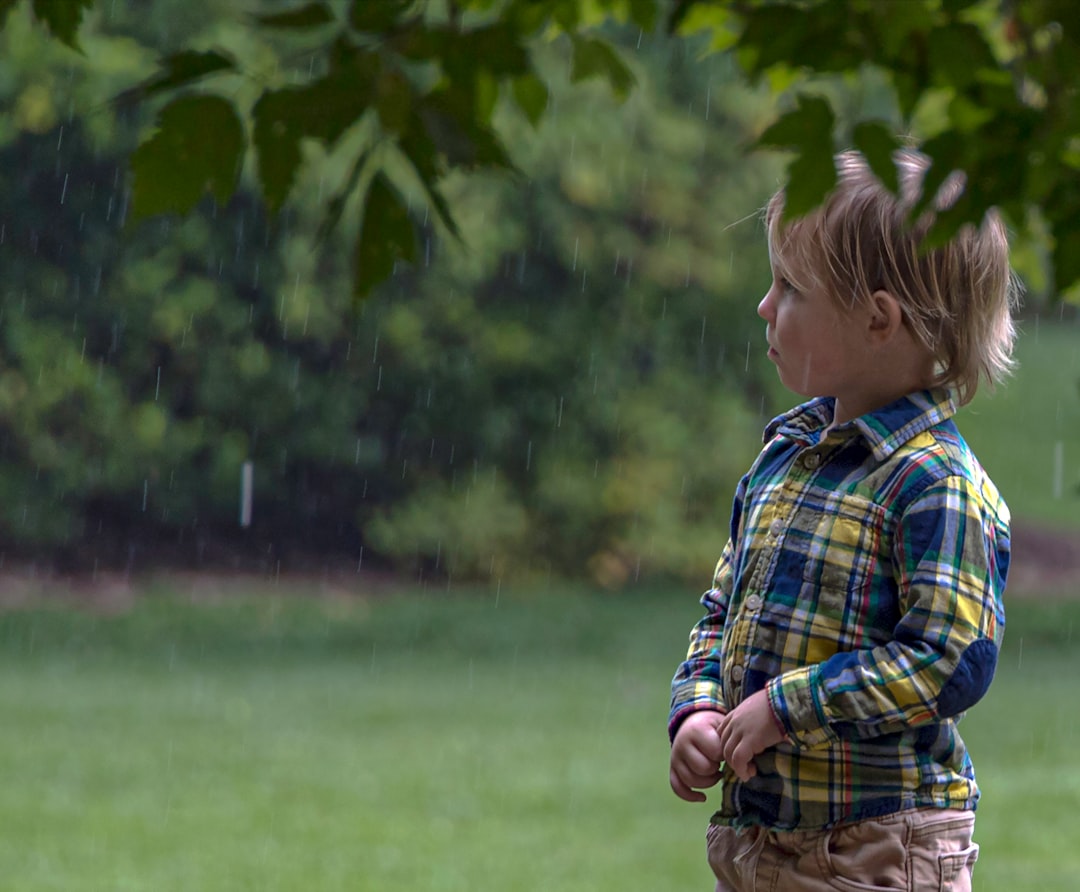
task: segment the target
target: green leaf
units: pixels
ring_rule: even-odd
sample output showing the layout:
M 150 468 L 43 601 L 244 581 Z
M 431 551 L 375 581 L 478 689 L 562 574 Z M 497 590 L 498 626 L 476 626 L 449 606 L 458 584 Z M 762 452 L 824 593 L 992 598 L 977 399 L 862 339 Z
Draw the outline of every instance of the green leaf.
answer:
M 856 68 L 866 58 L 868 50 L 847 2 L 828 1 L 814 5 L 781 3 L 749 8 L 745 15 L 746 24 L 738 41 L 738 57 L 744 69 L 754 79 L 777 63 L 795 68 L 804 67 L 817 71 L 842 71 Z
M 271 212 L 276 213 L 284 203 L 293 184 L 301 159 L 300 141 L 304 138 L 314 138 L 330 146 L 375 103 L 380 64 L 377 55 L 339 42 L 335 46 L 336 60 L 327 76 L 310 84 L 265 92 L 254 106 L 252 114 L 254 121 L 253 140 L 258 158 L 258 171 L 264 197 Z
M 457 34 L 451 34 L 452 39 L 445 44 L 447 57 L 451 56 L 464 62 L 472 69 L 481 68 L 500 76 L 514 76 L 526 73 L 529 69 L 529 55 L 523 44 L 521 35 L 514 29 L 503 22 Z
M 1054 245 L 1052 253 L 1055 286 L 1058 291 L 1064 291 L 1080 279 L 1080 227 L 1080 220 L 1074 219 L 1063 225 L 1054 226 Z
M 258 174 L 264 199 L 271 213 L 276 214 L 284 203 L 293 184 L 301 159 L 300 141 L 304 133 L 297 119 L 305 110 L 302 88 L 286 88 L 281 90 L 265 92 L 256 103 L 252 112 L 254 122 L 253 141 L 258 161 Z
M 943 10 L 950 15 L 954 16 L 974 5 L 979 0 L 941 0 Z
M 151 95 L 189 84 L 197 79 L 223 71 L 234 71 L 236 67 L 235 60 L 229 55 L 219 51 L 202 52 L 186 50 L 165 57 L 160 60 L 158 73 L 140 84 L 117 95 L 113 100 L 118 103 L 141 100 Z
M 416 252 L 415 232 L 413 224 L 401 195 L 380 172 L 372 179 L 367 191 L 361 229 L 356 244 L 354 286 L 354 295 L 358 300 L 366 297 L 375 285 L 389 278 L 397 260 L 414 261 Z
M 550 9 L 548 4 L 531 0 L 510 0 L 502 14 L 502 19 L 518 33 L 524 35 L 534 35 L 548 24 L 550 16 Z
M 955 93 L 949 102 L 947 108 L 948 120 L 955 129 L 963 133 L 973 133 L 995 118 L 995 109 L 972 101 L 965 95 L 960 93 Z
M 628 0 L 630 20 L 645 32 L 650 33 L 654 31 L 659 10 L 656 0 Z
M 548 88 L 535 72 L 529 72 L 514 79 L 512 83 L 512 90 L 514 98 L 518 106 L 534 127 L 538 125 L 547 108 L 549 97 Z
M 899 185 L 897 171 L 892 154 L 900 147 L 889 126 L 879 121 L 865 121 L 856 126 L 853 135 L 854 145 L 865 157 L 871 169 L 880 181 L 894 194 L 899 194 Z
M 312 2 L 302 7 L 281 13 L 258 15 L 254 17 L 259 24 L 270 27 L 293 29 L 307 29 L 321 26 L 334 21 L 334 16 L 332 11 L 325 2 Z
M 797 97 L 797 107 L 784 114 L 765 130 L 756 142 L 757 146 L 784 148 L 802 147 L 817 141 L 825 142 L 831 153 L 832 133 L 835 119 L 829 102 L 823 98 L 802 94 Z
M 692 35 L 702 31 L 710 33 L 709 52 L 723 52 L 735 45 L 742 29 L 742 21 L 733 10 L 722 7 L 695 5 L 681 16 L 676 25 L 680 36 Z
M 17 4 L 20 0 L 0 0 L 0 29 L 2 29 L 6 23 L 6 19 L 11 11 Z
M 402 14 L 412 6 L 412 0 L 353 0 L 350 12 L 350 23 L 357 31 L 381 34 L 392 29 Z
M 328 203 L 326 212 L 317 230 L 316 239 L 317 243 L 323 243 L 339 222 L 349 198 L 354 191 L 363 173 L 372 154 L 372 148 L 367 148 L 356 160 L 344 185 L 331 199 Z
M 71 48 L 81 51 L 78 44 L 77 35 L 84 11 L 92 7 L 94 0 L 33 0 L 32 7 L 35 17 L 44 23 L 56 38 Z
M 785 191 L 784 219 L 792 219 L 802 216 L 816 208 L 836 184 L 836 173 L 833 152 L 833 135 L 834 117 L 830 104 L 824 98 L 799 95 L 796 107 L 774 122 L 757 140 L 756 145 L 795 149 L 797 156 L 788 167 L 788 181 Z
M 951 131 L 946 131 L 922 144 L 920 150 L 931 159 L 931 166 L 924 174 L 922 184 L 922 193 L 912 209 L 911 216 L 914 220 L 932 206 L 935 197 L 948 176 L 954 171 L 962 168 L 964 145 L 965 140 L 961 135 Z
M 399 148 L 415 170 L 427 194 L 428 199 L 443 224 L 454 237 L 460 239 L 460 233 L 449 206 L 437 185 L 441 170 L 437 147 L 430 137 L 418 116 L 414 116 L 412 125 L 399 139 Z
M 967 24 L 953 24 L 933 29 L 928 34 L 927 43 L 931 70 L 940 82 L 961 89 L 976 81 L 980 71 L 997 69 L 997 63 L 991 49 L 977 27 Z
M 434 144 L 446 157 L 451 165 L 470 169 L 480 166 L 495 166 L 513 170 L 514 166 L 501 142 L 492 130 L 478 120 L 479 113 L 475 105 L 475 96 L 461 85 L 453 85 L 431 92 L 419 104 L 418 113 L 424 129 Z
M 785 189 L 784 219 L 789 220 L 803 216 L 817 208 L 823 201 L 836 184 L 836 171 L 834 157 L 829 143 L 802 148 L 802 153 L 788 166 L 788 182 Z
M 701 0 L 674 0 L 668 14 L 665 26 L 667 34 L 675 34 L 682 26 L 688 15 L 694 7 L 699 7 Z
M 414 102 L 413 88 L 407 78 L 397 70 L 388 70 L 382 72 L 376 83 L 375 90 L 375 103 L 383 129 L 392 132 L 401 132 L 408 126 Z
M 596 38 L 585 38 L 571 33 L 573 49 L 571 72 L 571 81 L 575 83 L 594 76 L 606 77 L 616 95 L 623 99 L 636 82 L 633 74 L 610 45 Z
M 167 212 L 188 213 L 208 191 L 221 204 L 226 203 L 235 191 L 241 169 L 245 144 L 243 126 L 232 104 L 219 96 L 183 96 L 167 104 L 159 114 L 156 133 L 136 149 L 130 162 L 134 178 L 131 209 L 134 221 Z

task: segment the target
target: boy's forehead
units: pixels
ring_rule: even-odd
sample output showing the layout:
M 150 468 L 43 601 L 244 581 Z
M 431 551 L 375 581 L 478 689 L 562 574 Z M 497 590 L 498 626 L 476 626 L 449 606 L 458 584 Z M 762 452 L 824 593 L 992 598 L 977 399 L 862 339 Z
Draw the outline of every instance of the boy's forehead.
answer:
M 768 251 L 770 263 L 774 268 L 789 271 L 801 270 L 806 265 L 805 258 L 805 251 L 806 247 L 798 238 L 797 233 L 787 232 L 781 232 L 770 237 L 768 241 Z

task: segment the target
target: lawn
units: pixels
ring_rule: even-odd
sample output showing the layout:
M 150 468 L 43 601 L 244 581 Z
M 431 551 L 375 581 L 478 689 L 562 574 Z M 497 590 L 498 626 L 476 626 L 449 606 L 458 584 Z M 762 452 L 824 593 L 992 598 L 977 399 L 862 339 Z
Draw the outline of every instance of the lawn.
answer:
M 271 583 L 216 603 L 194 602 L 166 579 L 140 591 L 131 610 L 106 614 L 45 605 L 0 614 L 0 888 L 29 892 L 44 890 L 229 890 L 589 892 L 712 888 L 702 849 L 709 807 L 683 804 L 667 789 L 667 685 L 699 610 L 694 593 L 678 586 L 617 594 L 506 589 L 323 598 Z M 1080 871 L 1076 834 L 1080 789 L 1075 681 L 1080 660 L 1080 600 L 1049 593 L 1012 602 L 1006 644 L 995 685 L 962 726 L 986 796 L 979 810 L 977 892 L 1072 891 Z M 1019 345 L 1020 370 L 1007 387 L 961 411 L 961 427 L 1019 517 L 1080 530 L 1080 326 L 1030 322 Z
M 1080 530 L 1080 321 L 1054 322 L 1032 318 L 1022 321 L 1016 352 L 1018 364 L 1015 374 L 995 393 L 983 392 L 957 415 L 959 427 L 1006 498 L 1014 516 Z
M 676 587 L 612 595 L 567 591 L 482 591 L 366 598 L 280 598 L 280 587 L 214 605 L 190 603 L 158 586 L 121 615 L 38 608 L 0 615 L 0 759 L 6 780 L 0 789 L 0 886 L 15 890 L 349 890 L 424 892 L 428 890 L 620 890 L 712 889 L 701 849 L 709 808 L 681 803 L 667 789 L 665 724 L 668 682 L 698 608 L 694 594 Z M 1074 834 L 1080 779 L 1072 758 L 1080 737 L 1074 708 L 1080 604 L 1049 598 L 1047 605 L 1015 604 L 999 677 L 989 697 L 964 722 L 985 794 L 977 834 L 984 847 L 975 884 L 981 892 L 1074 889 L 1080 865 Z

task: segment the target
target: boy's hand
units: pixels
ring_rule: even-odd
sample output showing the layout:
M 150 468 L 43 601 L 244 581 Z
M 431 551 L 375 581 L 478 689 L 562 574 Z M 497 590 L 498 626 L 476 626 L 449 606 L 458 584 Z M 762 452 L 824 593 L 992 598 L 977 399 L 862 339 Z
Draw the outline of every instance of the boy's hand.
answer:
M 719 729 L 725 718 L 724 712 L 707 710 L 693 713 L 682 722 L 672 744 L 669 779 L 673 791 L 681 798 L 690 802 L 704 802 L 707 796 L 699 790 L 715 785 L 720 777 L 719 765 L 721 748 Z
M 745 782 L 758 773 L 752 758 L 765 750 L 783 741 L 785 737 L 773 713 L 765 690 L 761 690 L 741 703 L 725 717 L 719 731 L 721 757 L 740 779 Z

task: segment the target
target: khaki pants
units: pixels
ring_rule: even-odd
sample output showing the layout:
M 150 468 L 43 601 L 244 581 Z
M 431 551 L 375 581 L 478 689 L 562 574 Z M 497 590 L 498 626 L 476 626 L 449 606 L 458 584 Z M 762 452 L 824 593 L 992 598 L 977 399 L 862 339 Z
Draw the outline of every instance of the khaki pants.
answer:
M 757 826 L 736 830 L 730 827 L 710 825 L 707 836 L 708 861 L 717 879 L 716 892 L 880 892 L 970 892 L 973 867 L 978 855 L 978 846 L 972 842 L 975 815 L 971 811 L 919 809 L 863 821 L 825 831 L 797 832 L 775 832 Z

